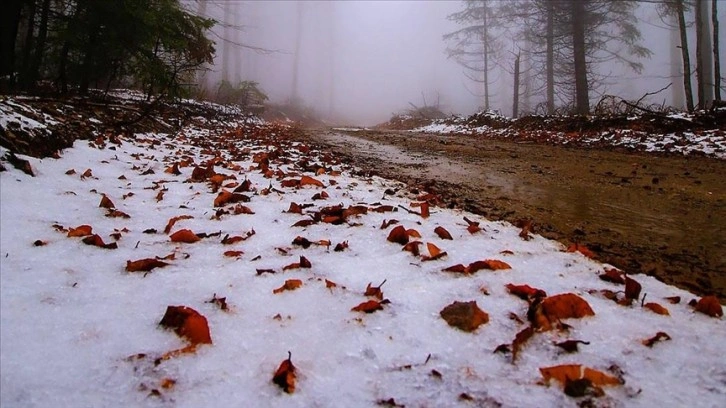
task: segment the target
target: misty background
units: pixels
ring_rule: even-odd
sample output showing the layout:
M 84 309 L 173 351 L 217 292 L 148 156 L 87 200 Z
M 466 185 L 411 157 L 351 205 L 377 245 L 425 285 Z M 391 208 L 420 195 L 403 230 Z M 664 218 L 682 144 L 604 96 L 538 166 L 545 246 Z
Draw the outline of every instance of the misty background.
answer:
M 464 8 L 462 2 L 454 1 L 260 1 L 211 0 L 190 2 L 188 8 L 218 21 L 211 36 L 216 43 L 215 64 L 200 78 L 211 93 L 223 77 L 233 84 L 246 80 L 257 82 L 273 103 L 281 104 L 297 100 L 315 109 L 320 115 L 336 122 L 355 125 L 371 125 L 387 121 L 393 114 L 403 112 L 414 104 L 418 106 L 438 104 L 444 113 L 471 114 L 483 106 L 481 84 L 468 80 L 462 67 L 447 56 L 444 35 L 461 27 L 446 17 Z M 591 98 L 596 101 L 604 94 L 634 100 L 674 83 L 672 88 L 648 98 L 649 103 L 674 104 L 672 93 L 681 89 L 673 76 L 682 62 L 673 56 L 673 32 L 657 13 L 653 4 L 642 1 L 636 11 L 642 36 L 641 44 L 652 51 L 652 57 L 640 61 L 645 67 L 640 75 L 617 63 L 603 65 L 599 70 L 610 78 L 607 84 L 594 92 Z M 512 112 L 512 74 L 505 69 L 494 74 L 490 80 L 491 108 L 509 116 Z M 726 6 L 719 9 L 719 20 L 726 21 Z M 719 48 L 724 56 L 722 40 Z

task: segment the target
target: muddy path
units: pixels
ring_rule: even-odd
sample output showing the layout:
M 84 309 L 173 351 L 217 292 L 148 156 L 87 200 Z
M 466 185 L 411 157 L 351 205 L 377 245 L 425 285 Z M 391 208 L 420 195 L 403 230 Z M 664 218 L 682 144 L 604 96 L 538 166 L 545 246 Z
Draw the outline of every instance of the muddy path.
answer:
M 585 244 L 597 254 L 597 259 L 614 265 L 630 273 L 647 273 L 665 282 L 702 294 L 714 294 L 726 302 L 726 161 L 701 157 L 668 156 L 487 140 L 466 136 L 439 136 L 386 131 L 368 131 L 346 132 L 326 130 L 309 130 L 304 133 L 308 140 L 322 145 L 357 165 L 365 172 L 424 186 L 429 190 L 442 195 L 448 203 L 485 216 L 492 220 L 516 221 L 527 218 L 534 220 L 536 233 L 568 244 L 574 242 Z

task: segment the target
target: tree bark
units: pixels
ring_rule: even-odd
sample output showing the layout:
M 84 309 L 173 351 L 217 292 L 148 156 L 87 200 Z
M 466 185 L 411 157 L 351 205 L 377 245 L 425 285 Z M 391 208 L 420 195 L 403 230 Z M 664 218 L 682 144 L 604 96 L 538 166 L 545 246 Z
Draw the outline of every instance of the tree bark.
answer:
M 683 66 L 683 78 L 685 93 L 687 110 L 691 113 L 694 109 L 693 95 L 691 81 L 691 74 L 689 50 L 688 46 L 686 25 L 685 20 L 683 0 L 676 0 L 676 4 L 678 17 L 681 43 L 681 51 Z
M 484 29 L 483 38 L 483 56 L 484 68 L 483 72 L 484 78 L 484 106 L 486 112 L 490 109 L 489 90 L 488 72 L 489 70 L 488 66 L 489 46 L 489 40 L 487 14 L 487 9 L 485 8 L 482 14 L 482 19 Z
M 513 112 L 512 117 L 517 119 L 519 112 L 518 113 L 519 104 L 519 98 L 520 76 L 520 54 L 517 54 L 514 65 L 514 80 L 513 103 Z
M 680 30 L 675 28 L 670 30 L 670 72 L 673 82 L 673 86 L 671 89 L 671 104 L 678 109 L 684 109 L 685 105 L 685 92 L 683 80 L 683 68 L 679 49 L 680 47 Z M 678 17 L 674 14 L 670 16 L 673 27 L 678 27 Z
M 31 52 L 33 48 L 36 9 L 35 0 L 32 0 L 26 3 L 28 12 L 26 23 L 27 24 L 24 42 L 22 46 L 22 59 L 20 65 L 19 75 L 20 79 L 20 86 L 22 90 L 27 90 L 29 86 L 29 70 L 31 63 Z
M 575 92 L 576 114 L 585 115 L 589 113 L 589 100 L 588 77 L 586 57 L 585 30 L 585 10 L 584 3 L 580 0 L 572 0 L 572 33 L 574 60 Z
M 303 7 L 304 3 L 298 2 L 296 6 L 297 6 L 297 14 L 296 37 L 294 56 L 293 69 L 292 87 L 291 94 L 291 102 L 296 103 L 299 98 L 298 89 L 298 80 L 300 64 L 299 63 L 299 57 L 301 44 L 302 28 Z
M 12 87 L 13 80 L 12 76 L 15 69 L 15 44 L 22 10 L 23 0 L 8 0 L 4 6 L 0 18 L 0 79 L 7 76 Z
M 719 24 L 717 12 L 717 0 L 712 0 L 712 14 L 711 12 L 713 35 L 713 47 L 714 69 L 714 99 L 721 101 L 721 79 L 720 62 L 719 39 Z
M 47 38 L 48 26 L 48 21 L 50 10 L 50 0 L 43 0 L 41 11 L 39 27 L 38 28 L 38 36 L 36 40 L 35 49 L 31 65 L 29 69 L 28 78 L 32 86 L 40 77 L 40 70 L 45 52 L 45 46 Z
M 554 0 L 549 0 L 547 3 L 547 23 L 546 46 L 546 75 L 547 113 L 550 115 L 554 114 L 555 107 L 554 96 Z
M 696 0 L 695 5 L 696 27 L 696 55 L 697 63 L 696 67 L 697 81 L 698 105 L 699 109 L 705 109 L 713 102 L 713 88 L 712 84 L 713 76 L 712 68 L 713 68 L 711 39 L 709 25 L 709 14 L 706 5 L 706 0 Z

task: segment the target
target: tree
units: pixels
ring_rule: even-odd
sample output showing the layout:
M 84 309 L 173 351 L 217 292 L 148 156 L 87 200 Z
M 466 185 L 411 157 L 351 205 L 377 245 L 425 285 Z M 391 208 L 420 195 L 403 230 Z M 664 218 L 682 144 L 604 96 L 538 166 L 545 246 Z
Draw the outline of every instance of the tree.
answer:
M 503 16 L 499 9 L 503 3 L 489 0 L 464 0 L 464 10 L 449 15 L 448 19 L 464 26 L 458 30 L 444 35 L 443 39 L 451 44 L 446 49 L 448 56 L 464 67 L 467 72 L 466 76 L 471 80 L 483 84 L 484 109 L 490 109 L 490 74 L 493 67 L 497 64 L 497 60 L 500 56 L 503 46 L 499 36 L 503 30 Z
M 53 80 L 60 91 L 64 92 L 72 87 L 85 94 L 91 86 L 137 85 L 150 93 L 177 93 L 182 79 L 203 63 L 210 61 L 214 52 L 213 44 L 204 34 L 214 23 L 212 20 L 198 17 L 186 12 L 180 5 L 178 0 L 135 0 L 113 1 L 81 0 L 30 0 L 23 3 L 23 12 L 17 26 L 26 28 L 25 35 L 14 39 L 10 61 L 21 61 L 21 66 L 13 63 L 12 72 L 18 72 L 23 90 L 32 90 L 38 80 Z
M 710 34 L 710 14 L 705 0 L 695 0 L 696 49 L 696 69 L 697 83 L 698 105 L 700 109 L 705 109 L 711 104 L 714 98 L 714 90 L 713 85 L 714 81 L 713 70 L 712 38 Z
M 714 71 L 714 99 L 721 101 L 721 77 L 720 62 L 719 39 L 719 26 L 717 5 L 717 1 L 712 0 L 712 8 L 711 17 L 713 33 L 713 49 Z
M 687 27 L 685 17 L 685 13 L 690 5 L 683 0 L 663 0 L 658 6 L 658 11 L 661 16 L 675 16 L 678 21 L 678 28 L 680 35 L 680 45 L 683 68 L 683 81 L 687 110 L 690 112 L 694 110 L 694 106 L 691 79 L 691 69 L 689 49 L 687 35 Z

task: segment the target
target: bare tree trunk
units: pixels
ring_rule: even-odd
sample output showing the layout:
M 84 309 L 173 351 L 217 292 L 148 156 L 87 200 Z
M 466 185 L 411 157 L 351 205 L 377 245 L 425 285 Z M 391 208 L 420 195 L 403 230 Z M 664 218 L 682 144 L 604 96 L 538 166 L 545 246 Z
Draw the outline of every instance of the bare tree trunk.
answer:
M 688 46 L 686 25 L 685 21 L 683 0 L 676 0 L 676 4 L 678 17 L 681 43 L 681 50 L 683 66 L 683 80 L 685 92 L 687 109 L 690 113 L 694 110 L 693 93 L 691 83 L 691 73 L 689 51 Z
M 224 15 L 223 19 L 224 25 L 224 35 L 222 57 L 222 80 L 231 83 L 230 72 L 230 67 L 231 63 L 230 59 L 231 49 L 231 43 L 233 36 L 231 32 L 232 28 L 231 13 L 231 5 L 228 1 L 224 3 Z
M 0 15 L 0 79 L 7 76 L 10 80 L 9 82 L 12 86 L 12 75 L 15 69 L 15 44 L 17 36 L 18 28 L 21 16 L 21 12 L 24 0 L 11 0 L 3 6 L 3 11 Z
M 33 46 L 35 23 L 35 17 L 36 13 L 35 0 L 27 2 L 28 11 L 26 32 L 22 52 L 21 68 L 19 72 L 21 89 L 27 90 L 29 86 L 29 80 L 28 75 L 31 62 L 31 51 L 33 50 Z
M 484 78 L 484 107 L 487 112 L 490 108 L 489 93 L 488 67 L 489 45 L 489 41 L 487 15 L 487 9 L 483 13 L 483 24 L 484 30 L 483 39 L 484 55 L 483 53 L 484 61 L 484 68 L 483 72 Z
M 518 53 L 515 60 L 514 67 L 514 80 L 513 103 L 513 112 L 512 117 L 517 119 L 519 112 L 518 113 L 519 104 L 519 99 L 520 77 L 520 54 Z
M 47 38 L 48 26 L 48 21 L 50 10 L 50 0 L 43 0 L 41 12 L 41 18 L 38 30 L 38 36 L 36 43 L 35 51 L 30 69 L 28 74 L 30 83 L 33 84 L 40 78 L 40 69 L 45 52 L 45 46 Z
M 713 83 L 712 85 L 713 73 L 712 49 L 709 22 L 709 14 L 706 5 L 706 0 L 696 0 L 695 6 L 696 26 L 696 53 L 697 63 L 696 67 L 698 99 L 698 105 L 700 109 L 705 109 L 713 102 Z
M 714 99 L 721 101 L 721 79 L 720 62 L 719 39 L 719 25 L 717 11 L 717 0 L 712 0 L 712 13 L 711 13 L 713 33 L 713 46 L 714 68 Z
M 670 29 L 670 72 L 673 85 L 671 89 L 672 106 L 682 110 L 685 106 L 684 96 L 685 92 L 683 80 L 682 64 L 681 60 L 682 56 L 678 50 L 680 47 L 680 33 L 678 29 Z M 674 26 L 678 26 L 678 17 L 672 14 L 671 19 Z
M 584 115 L 589 114 L 589 87 L 587 75 L 586 51 L 585 38 L 585 8 L 581 0 L 572 0 L 572 33 L 574 60 L 575 90 L 576 92 L 576 113 Z
M 554 96 L 554 0 L 549 0 L 547 4 L 547 25 L 546 48 L 546 77 L 547 109 L 547 113 L 551 115 L 554 114 L 555 107 Z

